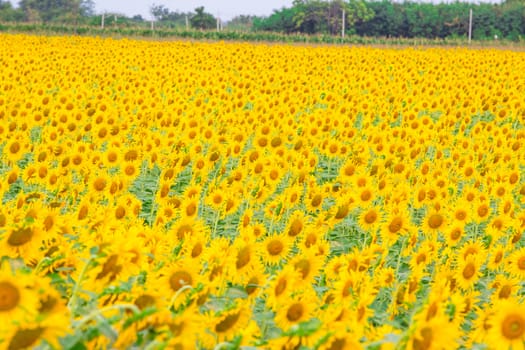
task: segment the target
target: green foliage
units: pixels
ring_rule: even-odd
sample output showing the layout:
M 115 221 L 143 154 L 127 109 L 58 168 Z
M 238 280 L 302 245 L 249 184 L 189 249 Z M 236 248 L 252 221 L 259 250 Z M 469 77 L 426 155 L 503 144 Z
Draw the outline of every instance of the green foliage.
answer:
M 201 29 L 201 30 L 210 29 L 214 28 L 216 25 L 216 19 L 210 14 L 205 12 L 203 6 L 202 6 L 195 8 L 195 13 L 196 14 L 191 17 L 190 21 L 192 28 Z

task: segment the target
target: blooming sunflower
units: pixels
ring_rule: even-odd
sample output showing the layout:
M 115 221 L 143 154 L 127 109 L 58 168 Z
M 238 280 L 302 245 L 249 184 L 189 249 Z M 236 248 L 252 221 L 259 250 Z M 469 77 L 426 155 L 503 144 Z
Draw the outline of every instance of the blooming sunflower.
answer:
M 525 281 L 525 246 L 512 253 L 509 257 L 507 261 L 507 270 L 513 275 Z
M 288 256 L 292 243 L 291 239 L 288 235 L 282 234 L 274 234 L 268 236 L 259 244 L 260 248 L 257 249 L 258 254 L 259 253 L 263 263 L 271 265 L 277 265 L 284 259 Z
M 514 350 L 525 349 L 525 305 L 517 299 L 505 299 L 493 305 L 494 315 L 487 321 L 491 326 L 488 332 L 486 341 L 492 348 L 497 350 L 510 349 Z
M 4 266 L 0 270 L 0 319 L 9 321 L 7 325 L 23 322 L 35 316 L 38 310 L 38 294 L 32 289 L 34 286 L 34 280 L 33 276 L 20 273 L 15 275 Z

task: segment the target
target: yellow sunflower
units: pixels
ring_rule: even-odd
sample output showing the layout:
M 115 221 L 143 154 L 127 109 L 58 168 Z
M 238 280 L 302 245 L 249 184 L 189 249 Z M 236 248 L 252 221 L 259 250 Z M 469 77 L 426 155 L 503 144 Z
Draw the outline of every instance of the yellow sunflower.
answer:
M 505 299 L 493 305 L 494 313 L 488 322 L 491 326 L 487 334 L 486 342 L 492 346 L 490 347 L 497 350 L 504 349 L 521 350 L 525 349 L 525 305 L 517 299 Z

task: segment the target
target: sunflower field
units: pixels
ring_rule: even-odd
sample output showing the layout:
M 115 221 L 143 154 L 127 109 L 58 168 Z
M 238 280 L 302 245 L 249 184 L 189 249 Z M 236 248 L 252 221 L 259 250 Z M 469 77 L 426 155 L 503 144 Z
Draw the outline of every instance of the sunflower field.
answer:
M 0 43 L 0 349 L 417 349 L 525 349 L 525 53 L 493 49 L 328 47 L 231 43 L 164 42 L 72 37 L 52 37 L 3 34 Z

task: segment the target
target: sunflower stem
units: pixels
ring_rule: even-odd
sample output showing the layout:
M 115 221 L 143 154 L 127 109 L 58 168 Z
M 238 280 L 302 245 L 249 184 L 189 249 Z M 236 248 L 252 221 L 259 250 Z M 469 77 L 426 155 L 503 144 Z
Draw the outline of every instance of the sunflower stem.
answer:
M 231 344 L 227 342 L 223 342 L 218 344 L 214 347 L 214 350 L 219 350 L 224 348 L 228 348 Z
M 71 310 L 72 314 L 74 314 L 74 312 L 77 306 L 77 300 L 78 294 L 82 281 L 87 270 L 92 261 L 92 258 L 90 257 L 85 264 L 80 273 L 78 277 L 77 281 L 73 287 L 71 295 L 67 305 L 68 309 Z
M 51 260 L 51 258 L 47 257 L 43 257 L 45 258 L 41 259 L 34 269 L 35 273 L 39 274 L 38 273 L 44 262 L 52 261 Z
M 140 309 L 136 305 L 132 304 L 115 304 L 99 309 L 93 311 L 89 314 L 77 321 L 74 328 L 78 329 L 85 324 L 95 318 L 102 317 L 102 313 L 113 310 L 121 310 L 119 311 L 129 310 L 133 311 L 134 315 L 140 313 Z
M 220 211 L 217 211 L 214 222 L 213 230 L 212 234 L 214 238 L 215 237 L 217 229 L 218 223 L 220 216 Z
M 185 291 L 191 289 L 193 289 L 191 285 L 188 284 L 180 288 L 173 296 L 170 301 L 170 306 L 174 304 L 175 300 Z

